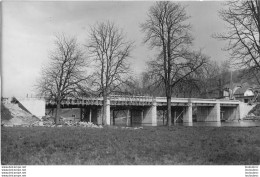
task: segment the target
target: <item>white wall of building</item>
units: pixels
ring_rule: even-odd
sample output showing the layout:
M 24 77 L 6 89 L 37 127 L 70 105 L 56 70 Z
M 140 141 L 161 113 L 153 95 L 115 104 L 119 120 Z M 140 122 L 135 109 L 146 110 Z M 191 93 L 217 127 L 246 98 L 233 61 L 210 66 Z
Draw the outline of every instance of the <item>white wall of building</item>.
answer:
M 253 91 L 248 89 L 248 90 L 245 91 L 244 96 L 254 96 L 254 95 Z

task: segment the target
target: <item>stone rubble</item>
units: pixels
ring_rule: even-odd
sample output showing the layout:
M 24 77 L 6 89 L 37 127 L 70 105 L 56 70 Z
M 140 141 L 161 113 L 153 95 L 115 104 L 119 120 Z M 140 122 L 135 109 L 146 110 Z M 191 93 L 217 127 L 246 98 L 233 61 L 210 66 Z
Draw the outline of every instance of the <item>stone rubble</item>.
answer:
M 104 127 L 100 125 L 96 125 L 91 122 L 84 122 L 68 121 L 65 121 L 61 122 L 62 124 L 56 126 L 59 127 L 80 127 L 97 128 L 102 128 Z M 39 126 L 52 127 L 56 127 L 55 122 L 54 124 L 54 119 L 49 117 L 46 117 L 41 120 L 43 121 L 40 121 L 32 125 L 33 126 Z
M 126 129 L 133 130 L 143 129 L 143 127 L 121 127 L 122 129 Z

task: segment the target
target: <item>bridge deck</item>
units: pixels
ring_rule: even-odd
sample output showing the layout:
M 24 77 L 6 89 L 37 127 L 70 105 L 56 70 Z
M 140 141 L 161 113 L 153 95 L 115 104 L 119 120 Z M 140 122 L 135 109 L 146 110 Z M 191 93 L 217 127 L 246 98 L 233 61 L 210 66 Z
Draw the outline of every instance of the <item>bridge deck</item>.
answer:
M 153 97 L 139 96 L 119 97 L 113 96 L 108 99 L 111 106 L 150 106 L 154 104 L 158 106 L 165 106 L 167 105 L 167 101 L 166 97 Z M 171 100 L 172 106 L 187 106 L 192 103 L 192 105 L 197 106 L 213 106 L 217 103 L 220 103 L 221 106 L 237 106 L 240 102 L 237 100 L 214 99 L 210 99 L 190 98 L 172 98 Z M 69 106 L 70 105 L 75 106 L 80 105 L 78 106 L 91 105 L 102 106 L 103 104 L 103 98 L 101 97 L 95 98 L 89 97 L 91 98 L 82 98 L 76 99 L 72 98 L 66 99 L 60 104 Z M 54 106 L 56 103 L 52 101 L 46 101 L 46 105 Z

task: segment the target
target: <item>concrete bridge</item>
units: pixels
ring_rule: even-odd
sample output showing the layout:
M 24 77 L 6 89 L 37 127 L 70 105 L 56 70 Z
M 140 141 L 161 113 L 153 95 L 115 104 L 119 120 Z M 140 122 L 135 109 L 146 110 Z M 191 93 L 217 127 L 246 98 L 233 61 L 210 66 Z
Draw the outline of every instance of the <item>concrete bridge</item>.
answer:
M 223 119 L 228 120 L 235 120 L 242 119 L 247 113 L 245 110 L 246 104 L 237 100 L 211 99 L 185 98 L 172 98 L 171 101 L 172 111 L 172 115 L 177 122 L 192 124 L 194 118 L 196 115 L 196 122 L 219 122 Z M 124 110 L 126 115 L 126 125 L 129 126 L 133 125 L 152 126 L 157 126 L 158 112 L 167 109 L 167 101 L 165 97 L 158 97 L 136 96 L 112 96 L 108 98 L 106 109 L 107 113 L 105 120 L 107 125 L 115 125 L 115 112 L 120 110 Z M 103 100 L 102 96 L 97 98 L 93 98 L 65 99 L 61 104 L 61 108 L 80 108 L 81 112 L 81 119 L 87 121 L 93 122 L 97 124 L 102 124 L 102 114 Z M 46 108 L 55 108 L 57 103 L 50 101 L 46 101 Z M 193 112 L 196 112 L 195 116 L 193 118 Z

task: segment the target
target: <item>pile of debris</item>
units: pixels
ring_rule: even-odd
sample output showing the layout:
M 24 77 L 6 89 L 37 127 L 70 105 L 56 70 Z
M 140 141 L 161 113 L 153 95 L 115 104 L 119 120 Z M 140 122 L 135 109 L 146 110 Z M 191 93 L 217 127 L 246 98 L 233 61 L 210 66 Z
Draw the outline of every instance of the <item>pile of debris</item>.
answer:
M 82 127 L 99 128 L 104 128 L 100 125 L 96 125 L 91 122 L 81 122 L 73 121 L 69 120 L 71 121 L 62 121 L 60 122 L 61 124 L 57 126 L 58 127 Z M 52 127 L 56 127 L 53 117 L 47 116 L 46 116 L 42 118 L 42 121 L 35 122 L 35 123 L 30 126 L 39 126 Z
M 70 121 L 66 121 L 62 124 L 65 126 L 74 127 L 82 127 L 97 128 L 104 128 L 100 125 L 96 125 L 91 122 L 82 122 Z
M 143 129 L 143 127 L 120 127 L 123 129 L 127 129 L 134 130 Z
M 78 122 L 76 126 L 82 127 L 86 127 L 97 128 L 103 128 L 102 125 L 96 125 L 91 122 Z
M 48 116 L 43 116 L 41 120 L 34 123 L 29 126 L 40 126 L 51 127 L 55 127 L 54 117 Z
M 42 124 L 43 126 L 47 126 L 50 127 L 55 125 L 55 121 L 53 120 L 56 118 L 49 116 L 44 116 L 42 119 Z

